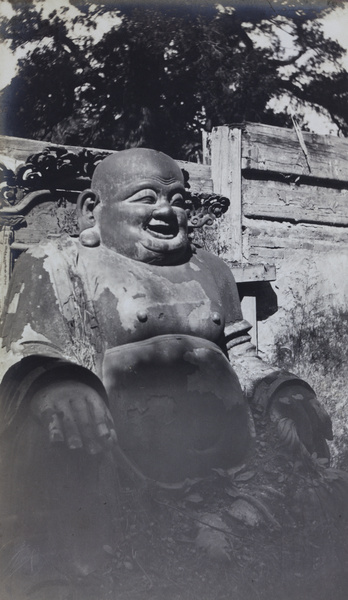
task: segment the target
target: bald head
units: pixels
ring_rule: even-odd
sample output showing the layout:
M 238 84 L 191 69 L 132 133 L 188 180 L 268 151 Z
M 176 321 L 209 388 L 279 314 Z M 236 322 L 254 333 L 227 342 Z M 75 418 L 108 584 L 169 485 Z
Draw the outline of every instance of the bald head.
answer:
M 189 250 L 189 243 L 187 235 L 187 216 L 185 210 L 185 191 L 183 174 L 175 161 L 163 153 L 148 149 L 138 148 L 123 151 L 110 155 L 97 166 L 92 179 L 92 190 L 98 194 L 100 203 L 94 212 L 96 217 L 102 244 L 130 258 L 144 262 L 159 264 L 175 264 L 187 258 Z
M 139 148 L 135 148 L 118 152 L 109 156 L 100 163 L 95 170 L 92 179 L 92 189 L 99 193 L 101 202 L 108 202 L 109 199 L 117 200 L 121 191 L 121 197 L 133 183 L 142 181 L 146 182 L 149 178 L 167 183 L 179 182 L 183 184 L 184 182 L 182 171 L 174 160 L 165 154 L 151 149 Z

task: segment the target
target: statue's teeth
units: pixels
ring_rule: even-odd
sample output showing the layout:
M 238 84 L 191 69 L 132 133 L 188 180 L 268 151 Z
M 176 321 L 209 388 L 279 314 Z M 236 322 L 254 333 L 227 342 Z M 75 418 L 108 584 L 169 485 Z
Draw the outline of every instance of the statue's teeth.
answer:
M 153 222 L 149 223 L 148 228 L 150 232 L 156 235 L 163 237 L 173 237 L 176 233 L 175 229 L 171 224 L 161 221 L 157 221 L 159 222 Z

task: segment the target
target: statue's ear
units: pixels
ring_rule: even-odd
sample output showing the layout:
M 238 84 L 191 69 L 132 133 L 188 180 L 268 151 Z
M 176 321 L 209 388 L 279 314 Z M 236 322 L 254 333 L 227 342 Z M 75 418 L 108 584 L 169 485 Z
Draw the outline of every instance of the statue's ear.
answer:
M 87 189 L 80 194 L 77 201 L 77 214 L 79 229 L 79 239 L 83 246 L 94 247 L 100 245 L 100 236 L 98 224 L 96 220 L 95 210 L 100 202 L 98 194 L 94 190 Z
M 90 227 L 92 227 L 96 224 L 95 211 L 94 213 L 96 207 L 100 202 L 98 194 L 94 191 L 90 189 L 86 189 L 79 196 L 77 200 L 77 214 L 80 231 Z

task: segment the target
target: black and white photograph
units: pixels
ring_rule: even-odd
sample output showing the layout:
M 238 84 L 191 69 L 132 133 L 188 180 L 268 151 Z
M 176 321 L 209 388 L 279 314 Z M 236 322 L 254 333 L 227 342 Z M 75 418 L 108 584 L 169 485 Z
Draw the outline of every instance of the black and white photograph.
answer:
M 1 0 L 0 11 L 0 600 L 346 600 L 348 591 L 348 3 L 341 0 Z

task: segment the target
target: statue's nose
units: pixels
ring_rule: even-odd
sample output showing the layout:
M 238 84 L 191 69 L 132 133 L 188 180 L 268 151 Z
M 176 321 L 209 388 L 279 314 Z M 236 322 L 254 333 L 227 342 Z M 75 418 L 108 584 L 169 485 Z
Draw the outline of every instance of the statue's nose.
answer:
M 171 217 L 174 215 L 174 211 L 172 206 L 171 205 L 166 199 L 162 199 L 154 209 L 152 214 L 154 218 L 159 219 L 163 218 L 164 217 Z

